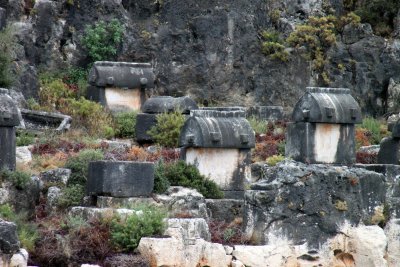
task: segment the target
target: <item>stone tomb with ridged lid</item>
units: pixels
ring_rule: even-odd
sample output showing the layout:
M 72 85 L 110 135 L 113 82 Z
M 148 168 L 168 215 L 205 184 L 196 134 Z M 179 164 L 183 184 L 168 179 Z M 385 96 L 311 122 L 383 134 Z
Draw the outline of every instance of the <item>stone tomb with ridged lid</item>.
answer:
M 250 181 L 251 148 L 255 147 L 255 137 L 254 132 L 246 118 L 244 111 L 227 111 L 205 110 L 192 110 L 190 116 L 185 123 L 182 129 L 179 142 L 180 146 L 184 148 L 182 154 L 186 162 L 190 164 L 196 165 L 200 172 L 202 174 L 214 181 L 224 192 L 227 198 L 231 197 L 234 198 L 242 194 L 246 186 Z
M 155 75 L 154 75 L 152 67 L 150 63 L 113 62 L 106 61 L 95 62 L 89 73 L 89 86 L 87 92 L 88 99 L 99 102 L 113 112 L 138 111 L 140 110 L 147 97 L 146 90 L 154 88 Z
M 361 110 L 358 104 L 351 94 L 349 89 L 339 88 L 314 88 L 310 87 L 295 105 L 292 115 L 293 122 L 288 124 L 286 135 L 286 143 L 285 152 L 286 156 L 294 160 L 306 163 L 352 164 L 355 163 L 355 124 L 361 123 L 362 119 Z

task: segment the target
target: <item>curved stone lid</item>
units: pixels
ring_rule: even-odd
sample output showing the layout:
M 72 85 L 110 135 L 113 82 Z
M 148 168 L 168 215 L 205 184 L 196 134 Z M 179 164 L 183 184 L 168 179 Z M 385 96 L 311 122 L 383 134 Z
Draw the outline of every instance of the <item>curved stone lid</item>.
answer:
M 242 111 L 229 112 L 210 110 L 192 110 L 190 116 L 185 123 L 181 131 L 179 145 L 183 147 L 214 148 L 253 148 L 255 145 L 255 137 L 254 132 L 249 123 L 245 117 L 245 113 Z
M 145 113 L 156 114 L 168 112 L 171 112 L 175 110 L 180 110 L 184 114 L 189 114 L 191 110 L 198 108 L 196 102 L 187 96 L 174 98 L 170 96 L 156 96 L 148 99 L 142 106 L 142 112 Z
M 18 114 L 18 108 L 17 106 L 12 99 L 8 94 L 8 90 L 3 88 L 0 88 L 0 127 L 4 126 L 8 127 L 17 126 L 21 123 L 20 122 Z
M 142 88 L 154 88 L 154 84 L 155 76 L 153 72 L 153 69 L 150 63 L 141 63 L 119 62 L 103 61 L 95 62 L 89 73 L 89 84 L 100 87 L 115 87 L 131 89 Z
M 349 89 L 343 88 L 328 88 L 308 87 L 305 94 L 304 94 L 295 105 L 292 115 L 292 119 L 297 122 L 309 122 L 349 124 L 361 123 L 362 119 L 361 109 L 356 101 L 352 96 Z

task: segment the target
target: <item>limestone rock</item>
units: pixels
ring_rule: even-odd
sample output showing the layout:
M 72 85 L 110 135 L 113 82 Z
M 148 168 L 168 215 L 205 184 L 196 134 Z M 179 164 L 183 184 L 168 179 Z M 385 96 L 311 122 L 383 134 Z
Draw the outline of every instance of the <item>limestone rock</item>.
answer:
M 66 185 L 69 179 L 71 174 L 71 170 L 70 169 L 62 168 L 56 168 L 58 169 L 54 169 L 46 171 L 40 173 L 40 180 L 46 184 L 62 184 Z
M 198 239 L 200 238 L 210 242 L 211 237 L 208 226 L 207 222 L 202 218 L 184 219 L 180 219 L 174 218 L 168 220 L 168 227 L 165 234 L 176 238 L 185 240 Z
M 204 196 L 199 193 L 195 190 L 178 186 L 173 186 L 168 189 L 166 193 L 162 195 L 157 195 L 156 200 L 164 204 L 173 215 L 185 214 L 189 216 L 194 217 L 208 218 L 206 202 L 205 201 Z
M 29 254 L 28 253 L 25 249 L 20 249 L 19 252 L 13 255 L 10 260 L 10 267 L 27 267 Z
M 385 234 L 387 238 L 388 243 L 387 252 L 387 262 L 389 267 L 393 267 L 397 266 L 400 261 L 400 241 L 399 243 L 400 237 L 400 220 L 398 219 L 394 219 L 389 221 L 384 229 Z
M 130 215 L 133 214 L 134 210 L 124 209 L 103 208 L 81 207 L 72 207 L 69 213 L 72 216 L 78 216 L 83 218 L 88 221 L 94 219 L 111 218 L 116 214 L 118 214 L 122 219 L 125 218 Z
M 387 104 L 388 112 L 393 113 L 399 113 L 400 111 L 400 107 L 398 102 L 400 101 L 400 82 L 396 82 L 393 78 L 390 78 L 389 81 L 388 90 L 388 95 Z
M 48 210 L 50 211 L 55 210 L 59 199 L 62 193 L 60 188 L 55 186 L 52 186 L 48 188 L 47 195 L 47 200 L 46 205 Z
M 17 227 L 15 223 L 5 221 L 0 219 L 0 254 L 13 254 L 18 251 L 19 247 L 19 243 L 17 233 Z
M 16 147 L 16 163 L 19 164 L 27 164 L 31 162 L 32 160 L 32 154 L 29 146 L 23 146 L 21 147 Z

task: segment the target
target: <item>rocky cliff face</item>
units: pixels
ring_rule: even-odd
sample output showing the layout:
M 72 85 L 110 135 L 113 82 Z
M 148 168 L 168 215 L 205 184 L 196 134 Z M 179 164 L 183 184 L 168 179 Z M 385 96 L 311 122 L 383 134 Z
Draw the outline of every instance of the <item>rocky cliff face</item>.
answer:
M 291 108 L 307 85 L 317 85 L 315 74 L 310 69 L 310 64 L 293 50 L 287 63 L 265 57 L 261 51 L 260 31 L 273 26 L 285 37 L 310 15 L 324 15 L 326 4 L 339 15 L 343 10 L 342 0 L 323 1 L 319 0 L 284 1 L 244 0 L 193 1 L 164 0 L 150 1 L 116 0 L 109 1 L 85 0 L 56 1 L 44 0 L 0 0 L 0 7 L 6 10 L 8 25 L 14 25 L 14 32 L 18 39 L 15 56 L 15 70 L 20 78 L 15 87 L 28 96 L 35 96 L 38 89 L 36 79 L 37 69 L 52 70 L 72 65 L 87 63 L 86 54 L 80 41 L 86 25 L 117 18 L 126 26 L 124 41 L 115 60 L 150 62 L 154 65 L 157 77 L 157 93 L 178 96 L 188 94 L 200 101 L 206 101 L 211 104 L 238 105 L 281 105 Z M 388 40 L 374 35 L 367 24 L 356 27 L 347 27 L 338 39 L 337 45 L 329 50 L 328 55 L 331 59 L 324 68 L 331 78 L 331 86 L 349 87 L 361 102 L 363 109 L 373 114 L 384 114 L 389 80 L 400 81 L 400 41 L 395 38 Z M 282 10 L 279 18 L 272 18 L 273 10 Z

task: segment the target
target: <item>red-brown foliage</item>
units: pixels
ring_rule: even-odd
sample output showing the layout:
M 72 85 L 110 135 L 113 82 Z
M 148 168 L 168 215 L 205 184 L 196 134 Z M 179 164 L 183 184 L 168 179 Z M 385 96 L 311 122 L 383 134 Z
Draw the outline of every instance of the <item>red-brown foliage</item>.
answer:
M 356 161 L 357 163 L 366 164 L 376 164 L 377 162 L 377 153 L 365 152 L 360 152 L 360 151 L 356 153 Z

